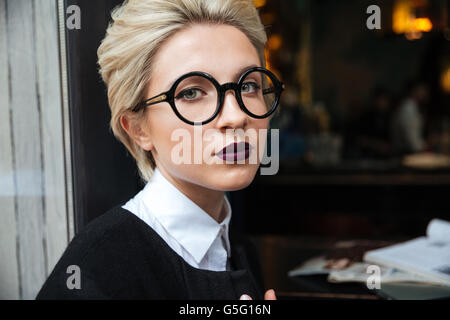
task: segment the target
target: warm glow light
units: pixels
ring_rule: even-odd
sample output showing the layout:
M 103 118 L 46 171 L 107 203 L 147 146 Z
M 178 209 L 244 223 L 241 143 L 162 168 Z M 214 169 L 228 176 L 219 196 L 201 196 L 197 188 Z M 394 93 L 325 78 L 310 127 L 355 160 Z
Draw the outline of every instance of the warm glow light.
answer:
M 268 49 L 272 51 L 278 50 L 281 46 L 282 42 L 282 39 L 280 35 L 278 35 L 274 34 L 273 36 L 272 34 L 268 40 L 267 46 L 268 44 Z
M 430 19 L 426 17 L 416 18 L 414 11 L 416 6 L 423 6 L 427 5 L 427 1 L 422 1 L 400 0 L 396 0 L 393 11 L 393 31 L 398 34 L 404 34 L 408 40 L 414 40 L 418 39 L 422 37 L 422 32 L 427 32 L 431 31 L 433 27 L 432 23 Z
M 254 4 L 256 8 L 262 7 L 266 4 L 266 0 L 253 0 Z
M 409 1 L 402 0 L 398 0 L 395 4 L 393 12 L 393 31 L 398 34 L 404 33 L 412 31 L 413 27 L 414 16 L 413 13 L 413 9 Z
M 445 93 L 450 93 L 450 67 L 449 67 L 442 73 L 441 78 L 441 86 Z
M 264 50 L 265 60 L 265 65 L 266 69 L 271 70 L 270 58 L 270 54 L 267 48 Z
M 420 31 L 427 32 L 431 31 L 432 27 L 432 24 L 429 18 L 418 18 L 414 19 L 414 27 L 416 31 Z
M 272 72 L 280 79 L 282 78 L 280 73 L 274 68 L 270 62 L 270 53 L 268 49 L 267 48 L 264 50 L 265 60 L 265 68 L 271 71 Z

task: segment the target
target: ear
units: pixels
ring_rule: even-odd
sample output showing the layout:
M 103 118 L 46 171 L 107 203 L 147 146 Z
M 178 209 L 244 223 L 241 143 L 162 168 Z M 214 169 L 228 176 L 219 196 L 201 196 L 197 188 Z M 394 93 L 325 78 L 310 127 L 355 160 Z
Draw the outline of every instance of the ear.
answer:
M 127 133 L 130 137 L 133 140 L 143 149 L 147 151 L 152 150 L 153 146 L 152 140 L 148 131 L 144 126 L 146 121 L 137 118 L 136 114 L 130 111 L 126 111 L 120 118 L 120 123 L 122 127 Z

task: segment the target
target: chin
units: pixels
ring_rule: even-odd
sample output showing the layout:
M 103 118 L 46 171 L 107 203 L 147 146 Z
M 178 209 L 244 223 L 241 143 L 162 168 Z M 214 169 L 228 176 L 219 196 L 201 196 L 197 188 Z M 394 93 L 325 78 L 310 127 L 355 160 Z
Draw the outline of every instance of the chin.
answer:
M 254 178 L 259 166 L 227 166 L 221 170 L 217 170 L 214 175 L 214 180 L 215 189 L 223 191 L 234 191 L 243 189 L 250 185 Z

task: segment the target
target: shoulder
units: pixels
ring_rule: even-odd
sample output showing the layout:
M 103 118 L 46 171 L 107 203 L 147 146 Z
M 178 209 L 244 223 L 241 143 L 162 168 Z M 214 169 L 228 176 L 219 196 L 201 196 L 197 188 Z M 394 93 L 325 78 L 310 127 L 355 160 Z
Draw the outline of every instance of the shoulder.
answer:
M 116 206 L 96 218 L 89 223 L 74 237 L 65 251 L 61 259 L 76 261 L 82 264 L 89 262 L 91 264 L 98 260 L 100 264 L 109 261 L 114 261 L 119 262 L 121 259 L 127 261 L 131 258 L 137 259 L 141 256 L 143 251 L 150 252 L 158 250 L 159 246 L 158 239 L 154 236 L 155 232 L 143 221 L 132 213 L 120 206 Z
M 117 291 L 133 282 L 137 282 L 138 272 L 132 268 L 143 264 L 144 255 L 143 251 L 152 251 L 156 245 L 152 245 L 148 238 L 148 232 L 133 214 L 118 206 L 109 210 L 86 225 L 71 241 L 46 281 L 37 298 L 42 299 L 72 299 L 109 298 L 115 296 Z M 81 277 L 82 290 L 68 290 L 67 282 L 72 274 L 69 270 L 78 270 Z
M 85 254 L 96 247 L 109 240 L 114 240 L 115 237 L 125 235 L 127 234 L 123 232 L 123 228 L 130 227 L 129 217 L 124 209 L 123 210 L 119 205 L 110 209 L 109 210 L 93 220 L 80 230 L 71 241 L 67 249 L 73 251 L 78 248 L 82 248 Z

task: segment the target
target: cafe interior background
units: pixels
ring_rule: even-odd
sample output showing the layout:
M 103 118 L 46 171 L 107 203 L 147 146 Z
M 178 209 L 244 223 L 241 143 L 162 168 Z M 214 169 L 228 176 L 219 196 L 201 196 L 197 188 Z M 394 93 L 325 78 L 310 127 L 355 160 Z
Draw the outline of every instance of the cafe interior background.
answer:
M 450 219 L 450 29 L 448 0 L 345 0 L 254 0 L 269 36 L 266 54 L 267 65 L 286 85 L 279 110 L 272 120 L 271 127 L 280 130 L 280 161 L 278 174 L 270 176 L 258 175 L 252 185 L 245 189 L 227 194 L 233 206 L 233 222 L 238 229 L 265 244 L 282 239 L 300 238 L 311 239 L 383 239 L 412 238 L 423 234 L 431 218 Z M 105 90 L 97 73 L 96 50 L 105 32 L 110 10 L 122 2 L 118 0 L 93 1 L 22 1 L 0 0 L 0 177 L 2 220 L 0 224 L 0 299 L 32 299 L 74 235 L 90 221 L 110 208 L 130 198 L 142 188 L 133 161 L 109 130 L 109 113 Z M 68 29 L 65 20 L 68 7 L 74 4 L 82 9 L 81 29 Z M 371 14 L 366 11 L 370 5 L 378 5 L 381 15 L 381 29 L 369 29 L 366 23 Z M 272 251 L 265 251 L 264 261 L 275 260 Z M 411 138 L 400 139 L 400 128 Z
M 398 235 L 411 236 L 423 234 L 427 224 L 434 217 L 449 218 L 450 204 L 448 200 L 450 137 L 450 34 L 448 1 L 413 0 L 409 1 L 269 1 L 260 1 L 262 19 L 269 33 L 267 57 L 270 68 L 280 75 L 286 85 L 281 108 L 271 126 L 280 129 L 280 170 L 275 176 L 259 176 L 254 184 L 243 192 L 246 230 L 259 233 L 302 234 L 343 237 L 378 237 Z M 410 117 L 420 117 L 423 123 L 422 127 L 415 125 L 417 119 L 410 120 L 403 108 L 412 91 L 422 93 L 417 114 Z M 378 4 L 381 14 L 381 29 L 367 29 L 366 22 L 371 15 L 365 12 L 371 4 Z M 403 131 L 409 131 L 409 139 L 398 139 Z

